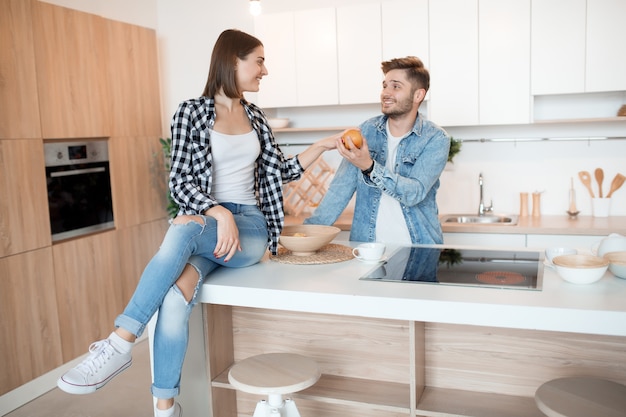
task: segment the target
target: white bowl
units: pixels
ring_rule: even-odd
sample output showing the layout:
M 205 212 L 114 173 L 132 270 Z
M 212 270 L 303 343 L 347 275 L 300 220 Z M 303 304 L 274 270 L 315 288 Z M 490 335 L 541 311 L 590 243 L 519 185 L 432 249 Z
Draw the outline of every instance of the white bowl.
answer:
M 604 258 L 608 260 L 610 263 L 608 268 L 612 274 L 619 278 L 626 279 L 626 251 L 617 251 L 615 252 L 610 252 L 604 255 Z
M 268 118 L 268 123 L 272 129 L 276 129 L 285 128 L 289 125 L 289 119 L 287 118 Z
M 574 254 L 562 255 L 554 257 L 552 261 L 560 277 L 566 281 L 576 284 L 588 284 L 593 283 L 601 279 L 607 270 L 609 265 L 609 261 L 603 258 L 591 255 Z
M 546 258 L 551 264 L 554 257 L 562 255 L 577 254 L 577 250 L 572 248 L 562 247 L 550 247 L 545 250 Z
M 337 227 L 331 226 L 301 224 L 303 225 L 289 225 L 284 227 L 280 236 L 279 242 L 283 247 L 292 252 L 293 255 L 302 256 L 306 256 L 311 255 L 333 240 L 341 230 Z
M 603 239 L 597 244 L 597 247 L 593 247 L 591 250 L 601 257 L 610 252 L 622 251 L 626 251 L 626 237 L 615 233 L 614 233 Z

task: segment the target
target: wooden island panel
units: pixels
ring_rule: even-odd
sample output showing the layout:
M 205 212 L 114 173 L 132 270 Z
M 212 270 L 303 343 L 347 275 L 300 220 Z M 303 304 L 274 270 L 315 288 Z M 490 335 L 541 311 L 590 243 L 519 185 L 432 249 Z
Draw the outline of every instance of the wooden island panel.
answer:
M 259 397 L 235 391 L 228 382 L 228 368 L 235 362 L 256 354 L 271 352 L 291 352 L 310 356 L 320 363 L 322 377 L 314 386 L 293 395 L 301 412 L 311 415 L 338 416 L 352 415 L 393 417 L 410 416 L 541 417 L 542 413 L 536 407 L 533 396 L 536 389 L 547 380 L 564 376 L 583 375 L 602 377 L 626 384 L 626 337 L 592 335 L 461 325 L 442 324 L 225 306 L 205 305 L 205 319 L 208 341 L 207 361 L 210 365 L 214 416 L 250 416 Z M 234 414 L 223 413 L 226 407 Z

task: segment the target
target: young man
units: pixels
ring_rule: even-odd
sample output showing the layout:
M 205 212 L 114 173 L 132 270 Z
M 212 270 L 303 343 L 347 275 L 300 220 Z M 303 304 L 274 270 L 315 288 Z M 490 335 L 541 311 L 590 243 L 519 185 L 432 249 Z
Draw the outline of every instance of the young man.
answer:
M 385 76 L 382 87 L 381 98 L 382 115 L 369 119 L 359 126 L 364 139 L 362 147 L 358 148 L 352 144 L 346 149 L 338 138 L 337 148 L 343 159 L 322 201 L 311 217 L 304 221 L 309 224 L 333 224 L 356 192 L 356 202 L 350 237 L 354 241 L 378 241 L 411 244 L 443 244 L 443 239 L 436 201 L 436 193 L 439 186 L 439 177 L 445 166 L 449 152 L 450 138 L 444 130 L 421 115 L 418 110 L 429 88 L 429 73 L 419 58 L 409 56 L 382 62 L 382 69 Z

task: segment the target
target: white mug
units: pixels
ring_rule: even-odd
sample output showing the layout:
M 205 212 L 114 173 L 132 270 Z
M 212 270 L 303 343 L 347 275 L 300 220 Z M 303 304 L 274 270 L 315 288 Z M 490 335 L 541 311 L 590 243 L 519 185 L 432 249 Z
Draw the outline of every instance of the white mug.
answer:
M 367 243 L 361 244 L 352 250 L 352 254 L 358 259 L 367 262 L 377 262 L 381 260 L 385 251 L 385 243 L 373 242 L 375 243 Z

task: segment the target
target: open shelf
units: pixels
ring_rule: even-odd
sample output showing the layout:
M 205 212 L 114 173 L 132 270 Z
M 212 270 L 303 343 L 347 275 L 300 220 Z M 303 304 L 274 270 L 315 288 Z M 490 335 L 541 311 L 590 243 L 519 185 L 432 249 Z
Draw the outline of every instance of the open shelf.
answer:
M 362 406 L 370 410 L 377 410 L 410 414 L 409 388 L 409 384 L 404 384 L 338 376 L 323 374 L 318 382 L 310 388 L 293 394 L 293 398 L 304 398 L 326 403 L 342 405 Z M 212 382 L 212 387 L 234 389 L 228 382 L 228 369 L 216 377 Z

